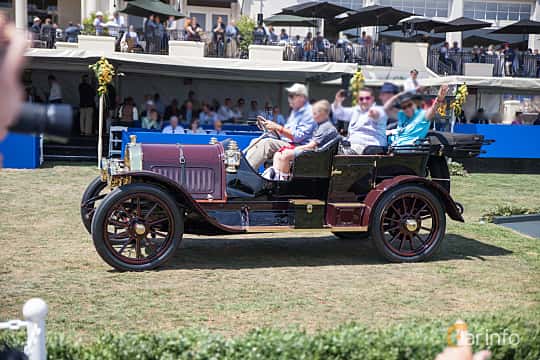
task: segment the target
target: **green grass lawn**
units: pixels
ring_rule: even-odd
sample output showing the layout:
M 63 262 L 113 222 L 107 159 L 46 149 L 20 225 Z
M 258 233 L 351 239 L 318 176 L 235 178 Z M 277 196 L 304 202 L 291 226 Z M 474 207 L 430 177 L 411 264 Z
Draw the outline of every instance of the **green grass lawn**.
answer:
M 283 327 L 298 326 L 310 331 L 321 328 L 331 328 L 348 321 L 380 327 L 403 322 L 425 322 L 448 319 L 449 324 L 457 318 L 486 315 L 525 316 L 540 320 L 540 241 L 492 224 L 480 224 L 479 219 L 484 209 L 503 203 L 536 208 L 540 196 L 540 175 L 518 175 L 474 174 L 465 178 L 453 178 L 452 195 L 465 206 L 466 224 L 448 221 L 447 237 L 440 253 L 430 262 L 411 264 L 390 264 L 380 260 L 371 243 L 338 240 L 328 232 L 267 235 L 226 236 L 218 238 L 187 236 L 173 259 L 158 271 L 139 273 L 116 273 L 99 258 L 79 219 L 79 201 L 85 187 L 98 172 L 91 166 L 56 165 L 37 170 L 1 170 L 0 175 L 0 319 L 20 318 L 23 302 L 32 297 L 41 297 L 49 303 L 48 330 L 75 333 L 84 339 L 103 331 L 140 331 L 169 330 L 185 327 L 202 327 L 228 335 L 240 334 L 259 326 Z

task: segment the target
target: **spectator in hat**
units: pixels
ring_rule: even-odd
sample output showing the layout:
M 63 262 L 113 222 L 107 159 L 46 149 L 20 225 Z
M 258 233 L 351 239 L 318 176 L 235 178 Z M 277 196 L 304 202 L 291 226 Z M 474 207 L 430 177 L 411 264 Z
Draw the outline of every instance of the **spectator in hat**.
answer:
M 266 129 L 277 133 L 281 137 L 278 139 L 267 137 L 256 139 L 252 141 L 246 154 L 246 159 L 253 168 L 257 169 L 267 160 L 271 159 L 276 152 L 284 147 L 294 148 L 294 146 L 306 144 L 312 136 L 317 126 L 313 118 L 312 110 L 308 100 L 309 99 L 307 87 L 303 84 L 295 83 L 291 87 L 287 88 L 289 105 L 292 109 L 285 126 L 280 125 L 275 122 L 259 117 Z
M 445 99 L 449 86 L 445 84 L 440 87 L 437 98 L 427 110 L 418 108 L 414 100 L 415 94 L 408 92 L 402 92 L 392 97 L 385 105 L 385 109 L 390 109 L 398 102 L 401 110 L 398 113 L 398 124 L 396 129 L 387 131 L 387 134 L 391 136 L 390 141 L 392 146 L 414 145 L 417 141 L 426 137 L 430 127 L 430 122 L 434 117 L 438 107 Z
M 404 89 L 405 91 L 416 92 L 420 89 L 420 85 L 417 79 L 418 74 L 418 70 L 414 69 L 413 68 L 410 72 L 410 76 L 405 80 L 404 85 Z
M 97 13 L 96 11 L 96 16 L 94 20 L 93 25 L 95 29 L 97 37 L 103 35 L 103 31 L 105 24 L 104 20 L 104 16 L 103 12 L 99 11 Z
M 33 41 L 39 40 L 40 35 L 41 31 L 41 20 L 38 16 L 33 19 L 33 23 L 30 29 L 30 31 L 32 38 Z
M 385 82 L 382 86 L 379 93 L 379 99 L 382 105 L 383 105 L 391 98 L 395 95 L 399 93 L 399 89 L 397 85 L 389 82 Z M 396 128 L 397 124 L 397 116 L 398 110 L 395 106 L 386 111 L 387 118 L 387 129 L 392 129 Z

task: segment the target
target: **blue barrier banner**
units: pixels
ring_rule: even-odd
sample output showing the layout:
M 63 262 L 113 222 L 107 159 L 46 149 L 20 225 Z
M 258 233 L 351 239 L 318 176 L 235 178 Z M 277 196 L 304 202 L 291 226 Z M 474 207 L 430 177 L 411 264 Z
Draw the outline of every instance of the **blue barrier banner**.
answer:
M 490 145 L 482 147 L 487 152 L 479 157 L 488 158 L 540 158 L 540 126 L 526 125 L 498 125 L 492 124 L 488 125 L 482 124 L 456 124 L 454 130 L 456 133 L 477 134 L 483 134 L 485 139 L 496 140 Z
M 32 135 L 25 135 L 10 133 L 0 144 L 0 153 L 3 157 L 3 168 L 30 169 L 34 169 L 40 167 L 40 158 L 41 154 L 40 145 L 40 137 Z
M 165 144 L 208 144 L 211 138 L 215 137 L 218 141 L 222 141 L 226 139 L 231 139 L 236 141 L 240 149 L 245 149 L 249 144 L 251 140 L 260 136 L 260 133 L 252 133 L 240 135 L 220 135 L 198 134 L 164 134 L 157 132 L 124 131 L 122 134 L 122 153 L 123 155 L 125 146 L 130 140 L 130 136 L 134 134 L 137 138 L 137 142 L 142 143 Z

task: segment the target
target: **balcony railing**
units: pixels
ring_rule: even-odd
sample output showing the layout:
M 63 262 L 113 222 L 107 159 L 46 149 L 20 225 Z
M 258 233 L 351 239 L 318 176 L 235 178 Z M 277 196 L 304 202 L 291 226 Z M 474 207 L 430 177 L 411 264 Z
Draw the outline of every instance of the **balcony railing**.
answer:
M 504 56 L 501 54 L 495 54 L 491 55 L 485 54 L 475 54 L 471 51 L 464 50 L 457 53 L 450 53 L 448 59 L 441 57 L 438 49 L 430 49 L 428 56 L 428 67 L 435 72 L 442 75 L 464 75 L 464 64 L 469 63 L 476 63 L 493 64 L 493 76 L 498 77 L 506 76 L 523 77 L 540 77 L 540 58 L 532 54 L 516 54 L 517 60 L 510 64 L 505 64 Z
M 358 45 L 346 46 L 332 45 L 319 51 L 315 50 L 306 50 L 300 45 L 288 44 L 284 46 L 284 60 L 289 61 L 309 61 L 353 63 L 364 65 L 391 66 L 391 47 L 367 47 Z

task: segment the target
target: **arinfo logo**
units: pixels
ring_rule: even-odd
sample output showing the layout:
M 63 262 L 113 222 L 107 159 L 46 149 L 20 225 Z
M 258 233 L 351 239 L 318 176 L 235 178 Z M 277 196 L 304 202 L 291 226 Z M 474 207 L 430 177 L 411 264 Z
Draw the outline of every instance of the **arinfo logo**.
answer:
M 456 346 L 467 345 L 471 346 L 476 344 L 493 345 L 517 345 L 521 342 L 518 334 L 514 333 L 507 329 L 505 329 L 501 332 L 490 332 L 486 330 L 476 333 L 469 333 L 467 324 L 463 321 L 459 320 L 448 328 L 446 338 L 448 346 Z

